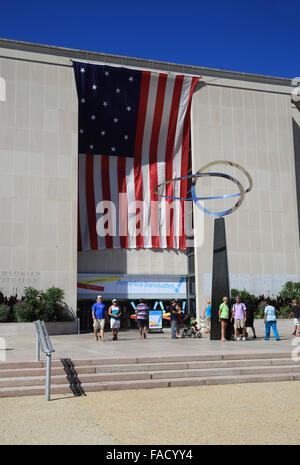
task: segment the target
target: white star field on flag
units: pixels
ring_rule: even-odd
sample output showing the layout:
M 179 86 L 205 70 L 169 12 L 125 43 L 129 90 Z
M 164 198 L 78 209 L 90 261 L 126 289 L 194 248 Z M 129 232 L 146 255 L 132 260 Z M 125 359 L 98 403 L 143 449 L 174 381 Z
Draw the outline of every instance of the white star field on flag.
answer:
M 133 157 L 135 137 L 138 113 L 139 96 L 141 81 L 141 72 L 124 68 L 110 67 L 103 65 L 78 64 L 74 63 L 74 67 L 76 74 L 76 78 L 78 97 L 81 104 L 79 115 L 79 152 L 84 153 L 113 154 L 119 156 L 126 156 Z

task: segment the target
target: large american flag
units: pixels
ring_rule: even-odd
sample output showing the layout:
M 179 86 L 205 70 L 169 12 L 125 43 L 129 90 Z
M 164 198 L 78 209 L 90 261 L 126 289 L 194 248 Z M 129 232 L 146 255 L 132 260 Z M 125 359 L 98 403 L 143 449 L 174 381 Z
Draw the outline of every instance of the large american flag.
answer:
M 199 78 L 191 76 L 168 74 L 77 62 L 73 62 L 78 95 L 79 115 L 79 177 L 78 200 L 78 251 L 111 248 L 164 248 L 185 249 L 184 212 L 184 201 L 165 198 L 160 201 L 154 191 L 157 185 L 167 180 L 187 174 L 188 166 L 190 123 L 190 111 L 192 95 Z M 187 182 L 169 183 L 165 189 L 165 194 L 171 197 L 175 196 L 186 197 L 187 191 Z

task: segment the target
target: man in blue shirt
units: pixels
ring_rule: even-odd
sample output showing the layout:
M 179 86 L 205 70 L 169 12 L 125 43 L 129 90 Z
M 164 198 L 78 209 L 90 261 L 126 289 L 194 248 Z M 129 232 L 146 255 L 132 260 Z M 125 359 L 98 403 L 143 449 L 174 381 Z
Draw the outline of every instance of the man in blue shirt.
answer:
M 92 306 L 91 310 L 92 310 L 93 325 L 94 329 L 94 335 L 95 341 L 99 340 L 97 334 L 99 328 L 100 330 L 100 340 L 105 343 L 104 336 L 104 331 L 106 315 L 106 306 L 102 301 L 102 296 L 98 294 L 96 303 Z

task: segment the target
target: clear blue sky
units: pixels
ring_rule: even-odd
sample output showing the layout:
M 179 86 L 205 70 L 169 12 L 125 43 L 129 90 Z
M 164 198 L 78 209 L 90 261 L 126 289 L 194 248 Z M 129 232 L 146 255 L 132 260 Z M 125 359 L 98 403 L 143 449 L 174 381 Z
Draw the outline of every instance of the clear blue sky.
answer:
M 1 37 L 18 40 L 142 58 L 261 74 L 293 78 L 300 75 L 300 3 L 287 0 L 223 0 L 172 0 L 104 0 L 57 0 L 35 1 L 37 0 L 1 2 Z

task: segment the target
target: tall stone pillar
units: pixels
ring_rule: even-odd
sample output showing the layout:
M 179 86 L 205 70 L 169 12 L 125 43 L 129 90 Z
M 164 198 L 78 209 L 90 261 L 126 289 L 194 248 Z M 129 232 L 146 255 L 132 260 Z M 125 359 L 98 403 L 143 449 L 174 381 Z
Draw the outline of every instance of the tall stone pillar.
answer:
M 214 219 L 214 233 L 213 256 L 212 285 L 211 306 L 212 304 L 211 323 L 211 327 L 210 340 L 221 340 L 221 327 L 218 314 L 220 305 L 224 296 L 227 296 L 230 304 L 230 296 L 229 279 L 227 255 L 225 221 L 223 217 Z M 226 338 L 230 339 L 231 333 L 230 325 L 227 326 Z

